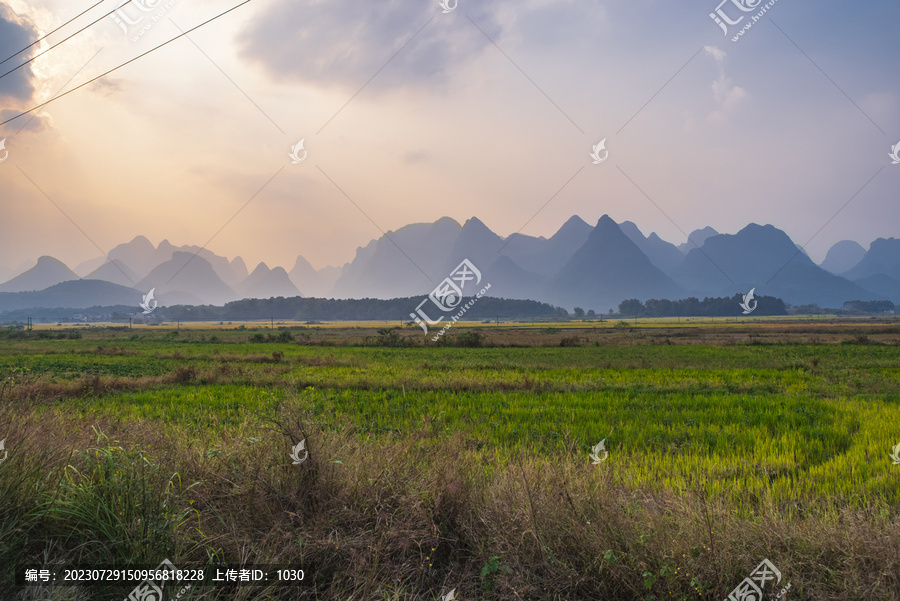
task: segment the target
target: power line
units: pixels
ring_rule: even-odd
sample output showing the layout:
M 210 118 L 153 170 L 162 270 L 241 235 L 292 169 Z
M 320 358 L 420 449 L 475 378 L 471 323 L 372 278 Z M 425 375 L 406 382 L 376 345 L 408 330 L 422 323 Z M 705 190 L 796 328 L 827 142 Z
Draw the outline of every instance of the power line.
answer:
M 14 72 L 24 66 L 28 64 L 72 38 L 118 10 L 122 8 L 126 5 L 132 2 L 132 0 L 127 0 L 126 2 L 109 12 L 57 43 L 51 46 L 47 49 L 22 63 L 4 74 L 0 75 L 0 79 Z
M 163 43 L 107 71 L 98 76 L 83 83 L 68 91 L 58 95 L 45 102 L 34 107 L 0 123 L 0 127 L 16 119 L 41 108 L 75 91 L 92 83 L 129 64 L 196 30 L 221 17 L 252 1 L 253 0 L 245 0 L 239 4 L 186 31 Z
M 24 52 L 33 46 L 39 43 L 48 37 L 79 18 L 91 10 L 104 2 L 106 0 L 101 0 L 87 9 L 48 33 L 42 36 L 21 50 L 13 54 L 0 62 L 2 64 L 8 61 L 17 55 Z

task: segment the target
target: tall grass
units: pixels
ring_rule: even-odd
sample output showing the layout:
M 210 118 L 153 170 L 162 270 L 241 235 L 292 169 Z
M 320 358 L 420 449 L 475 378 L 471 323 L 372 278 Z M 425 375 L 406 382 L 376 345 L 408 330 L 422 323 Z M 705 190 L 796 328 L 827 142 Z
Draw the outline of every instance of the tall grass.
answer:
M 167 556 L 180 567 L 218 561 L 237 567 L 249 564 L 293 565 L 310 575 L 300 589 L 234 590 L 197 587 L 205 599 L 435 599 L 455 587 L 459 599 L 721 599 L 766 556 L 792 581 L 792 599 L 900 599 L 900 580 L 892 550 L 900 538 L 897 516 L 889 511 L 837 508 L 830 518 L 814 511 L 792 514 L 776 507 L 763 507 L 753 515 L 737 516 L 728 494 L 710 493 L 701 473 L 683 491 L 648 491 L 638 482 L 622 482 L 613 459 L 593 466 L 570 439 L 571 455 L 544 456 L 524 447 L 512 450 L 480 448 L 461 432 L 437 438 L 429 428 L 378 437 L 359 437 L 348 423 L 338 429 L 315 418 L 304 404 L 291 400 L 271 414 L 194 436 L 177 425 L 147 422 L 88 442 L 93 449 L 75 454 L 78 472 L 69 470 L 61 485 L 41 491 L 52 496 L 52 508 L 38 516 L 21 547 L 28 559 L 90 560 L 121 566 L 127 561 L 154 563 Z M 294 466 L 287 455 L 298 436 L 306 436 L 310 457 Z M 71 594 L 93 599 L 123 598 L 127 591 L 83 588 Z M 126 433 L 137 446 L 129 450 L 113 441 Z M 194 486 L 177 486 L 173 472 Z

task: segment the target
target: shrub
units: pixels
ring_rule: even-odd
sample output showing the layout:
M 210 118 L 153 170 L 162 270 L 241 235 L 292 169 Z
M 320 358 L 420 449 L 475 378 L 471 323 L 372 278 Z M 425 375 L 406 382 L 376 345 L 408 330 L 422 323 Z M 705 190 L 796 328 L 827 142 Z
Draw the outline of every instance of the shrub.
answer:
M 405 341 L 395 329 L 390 328 L 378 329 L 378 335 L 376 338 L 375 343 L 377 346 L 394 347 L 404 346 Z
M 482 347 L 487 337 L 479 332 L 465 332 L 458 335 L 457 339 L 457 343 L 459 347 L 474 348 Z
M 288 330 L 283 330 L 273 337 L 270 338 L 276 342 L 289 343 L 294 341 L 294 336 Z
M 196 373 L 193 367 L 179 366 L 176 370 L 174 378 L 175 383 L 182 384 L 189 384 L 196 375 Z

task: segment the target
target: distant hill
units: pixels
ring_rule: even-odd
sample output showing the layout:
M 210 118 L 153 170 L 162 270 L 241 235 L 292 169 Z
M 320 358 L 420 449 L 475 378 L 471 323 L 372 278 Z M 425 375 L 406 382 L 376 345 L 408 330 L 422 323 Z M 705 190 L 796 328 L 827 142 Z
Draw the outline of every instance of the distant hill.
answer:
M 649 259 L 609 216 L 604 215 L 590 234 L 586 242 L 572 257 L 545 289 L 545 296 L 560 304 L 577 305 L 586 310 L 591 309 L 605 313 L 625 299 L 680 298 L 683 292 L 680 287 L 652 263 Z
M 872 242 L 869 249 L 858 263 L 842 275 L 853 280 L 879 274 L 884 274 L 895 279 L 900 279 L 900 239 L 894 238 L 879 238 Z
M 172 259 L 155 268 L 135 286 L 140 291 L 156 290 L 156 296 L 161 304 L 214 304 L 219 305 L 236 299 L 239 295 L 222 281 L 206 259 L 187 252 L 174 252 Z
M 302 294 L 291 281 L 286 271 L 281 266 L 270 270 L 265 263 L 261 262 L 247 278 L 239 284 L 237 291 L 245 298 L 296 297 Z
M 446 277 L 465 259 L 471 261 L 493 285 L 489 295 L 509 294 L 518 299 L 530 294 L 529 298 L 539 298 L 542 283 L 554 275 L 585 241 L 592 228 L 578 217 L 573 217 L 550 239 L 514 234 L 506 240 L 490 230 L 483 222 L 473 217 L 463 225 L 449 218 L 443 218 L 431 224 L 414 224 L 388 234 L 358 250 L 355 259 L 344 267 L 331 292 L 337 298 L 357 297 L 392 298 L 398 295 L 427 294 Z M 298 278 L 301 271 L 310 277 L 309 268 L 298 263 L 295 267 Z
M 692 250 L 698 248 L 702 247 L 706 240 L 711 237 L 720 234 L 716 230 L 708 226 L 694 231 L 688 236 L 688 241 L 678 246 L 679 250 L 686 255 Z
M 238 256 L 230 261 L 230 267 L 233 274 L 237 281 L 242 281 L 250 274 L 242 257 Z
M 145 278 L 153 269 L 166 262 L 171 260 L 176 252 L 184 252 L 201 257 L 207 261 L 220 279 L 231 288 L 247 277 L 247 271 L 242 259 L 237 257 L 231 261 L 208 250 L 195 245 L 184 245 L 179 247 L 171 244 L 168 240 L 163 240 L 156 248 L 145 236 L 137 236 L 130 242 L 118 245 L 109 252 L 109 258 L 117 261 L 119 265 L 125 266 L 136 275 L 136 281 Z M 105 276 L 117 277 L 114 272 L 104 272 Z
M 688 253 L 683 264 L 675 272 L 675 280 L 697 296 L 726 296 L 756 287 L 757 294 L 777 297 L 793 304 L 817 304 L 830 307 L 841 307 L 846 300 L 875 300 L 878 296 L 843 278 L 832 274 L 815 265 L 808 256 L 798 250 L 787 234 L 771 225 L 750 224 L 735 235 L 721 234 L 708 238 L 700 249 L 694 249 Z
M 359 247 L 353 260 L 341 266 L 316 269 L 299 254 L 290 272 L 261 263 L 250 273 L 242 257 L 225 258 L 197 245 L 176 246 L 165 240 L 156 245 L 142 235 L 115 247 L 108 255 L 80 263 L 76 270 L 87 279 L 105 281 L 146 294 L 152 288 L 161 307 L 179 305 L 218 305 L 246 297 L 377 298 L 423 297 L 442 283 L 465 258 L 480 270 L 484 284 L 491 283 L 487 296 L 550 302 L 571 310 L 576 306 L 606 312 L 624 300 L 648 301 L 690 297 L 731 299 L 756 287 L 758 297 L 772 296 L 793 304 L 840 308 L 844 302 L 889 300 L 900 305 L 900 238 L 876 239 L 866 251 L 854 241 L 835 243 L 820 267 L 784 232 L 771 225 L 750 224 L 735 234 L 720 234 L 710 226 L 692 231 L 688 242 L 677 247 L 652 233 L 646 237 L 637 225 L 629 220 L 617 225 L 606 215 L 593 227 L 575 214 L 549 238 L 516 233 L 503 238 L 474 216 L 462 224 L 446 216 L 432 223 L 411 223 Z M 47 256 L 5 273 L 19 275 L 0 285 L 0 292 L 43 291 L 59 283 L 78 280 L 78 275 L 57 259 Z M 118 298 L 104 302 L 101 289 L 96 289 L 98 305 L 113 306 Z
M 109 261 L 108 257 L 102 256 L 83 262 L 72 268 L 72 271 L 80 277 L 85 277 Z
M 661 239 L 655 232 L 646 238 L 634 222 L 626 221 L 619 225 L 621 230 L 644 252 L 654 265 L 667 274 L 676 268 L 684 261 L 684 254 L 674 245 Z
M 866 254 L 866 250 L 857 242 L 849 240 L 843 240 L 833 245 L 829 250 L 824 261 L 819 265 L 825 270 L 838 275 L 845 273 L 858 264 Z
M 551 238 L 547 239 L 542 237 L 538 238 L 517 233 L 511 235 L 505 240 L 500 253 L 509 257 L 515 264 L 524 268 L 529 272 L 548 278 L 555 276 L 562 267 L 586 241 L 593 227 L 577 216 L 571 216 Z
M 482 286 L 491 283 L 490 296 L 502 298 L 527 300 L 536 298 L 535 293 L 544 286 L 548 278 L 542 275 L 527 270 L 516 263 L 509 257 L 505 255 L 500 255 L 485 271 L 491 277 L 483 276 Z
M 446 275 L 448 256 L 452 256 L 451 248 L 463 229 L 456 221 L 449 218 L 443 218 L 431 224 L 411 224 L 381 237 L 358 249 L 355 259 L 346 265 L 332 288 L 332 294 L 337 298 L 365 297 L 388 298 L 426 293 L 433 289 Z
M 140 279 L 144 277 L 153 269 L 160 264 L 171 259 L 171 254 L 158 253 L 156 248 L 145 236 L 137 236 L 128 243 L 120 244 L 113 248 L 108 254 L 109 259 L 116 261 L 125 266 Z
M 114 260 L 106 262 L 90 273 L 84 279 L 102 280 L 128 287 L 133 287 L 139 279 L 138 275 L 121 260 Z
M 333 286 L 340 276 L 342 268 L 328 266 L 318 270 L 314 269 L 310 263 L 303 257 L 298 255 L 294 266 L 289 273 L 290 280 L 300 291 L 302 295 L 317 298 L 330 298 Z
M 126 305 L 133 306 L 136 312 L 143 297 L 137 290 L 100 280 L 81 279 L 63 282 L 39 291 L 11 293 L 0 293 L 0 312 L 36 308 L 61 308 L 80 309 L 97 306 Z
M 0 286 L 0 292 L 40 291 L 59 283 L 66 281 L 79 279 L 79 277 L 64 264 L 60 261 L 50 256 L 41 256 L 34 267 L 5 283 Z

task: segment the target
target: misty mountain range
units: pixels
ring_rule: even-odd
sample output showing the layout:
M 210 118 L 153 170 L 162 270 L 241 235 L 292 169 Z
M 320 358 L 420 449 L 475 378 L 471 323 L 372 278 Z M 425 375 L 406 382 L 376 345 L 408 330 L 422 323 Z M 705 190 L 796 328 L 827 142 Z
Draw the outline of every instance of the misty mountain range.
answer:
M 848 300 L 888 300 L 900 305 L 900 238 L 876 239 L 867 250 L 853 240 L 836 243 L 818 266 L 785 233 L 771 225 L 750 224 L 734 235 L 720 234 L 709 226 L 693 232 L 686 243 L 676 247 L 653 233 L 646 237 L 632 221 L 619 224 L 604 215 L 594 227 L 574 215 L 550 238 L 514 234 L 503 239 L 475 217 L 461 225 L 447 216 L 433 223 L 409 224 L 357 249 L 355 258 L 341 267 L 314 268 L 300 255 L 290 271 L 260 263 L 250 272 L 241 257 L 229 259 L 195 246 L 175 246 L 165 240 L 156 247 L 143 235 L 116 247 L 107 255 L 70 268 L 55 257 L 43 256 L 33 267 L 0 285 L 0 311 L 44 307 L 86 308 L 93 306 L 137 305 L 152 288 L 160 305 L 218 305 L 244 298 L 296 297 L 389 299 L 427 295 L 466 258 L 475 265 L 490 288 L 489 296 L 546 302 L 569 309 L 575 306 L 605 312 L 627 299 L 671 299 L 731 296 L 755 288 L 758 295 L 774 296 L 794 305 L 817 304 L 823 307 L 840 307 Z

